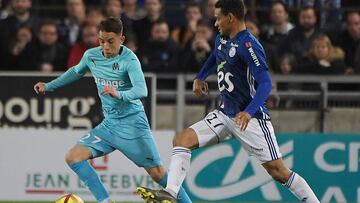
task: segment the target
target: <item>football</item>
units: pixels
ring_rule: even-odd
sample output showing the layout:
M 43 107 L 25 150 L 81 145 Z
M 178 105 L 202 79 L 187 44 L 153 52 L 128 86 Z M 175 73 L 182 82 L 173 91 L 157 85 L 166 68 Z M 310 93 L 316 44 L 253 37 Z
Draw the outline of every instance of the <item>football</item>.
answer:
M 79 196 L 72 194 L 65 194 L 63 195 L 54 202 L 56 203 L 84 203 L 84 202 Z

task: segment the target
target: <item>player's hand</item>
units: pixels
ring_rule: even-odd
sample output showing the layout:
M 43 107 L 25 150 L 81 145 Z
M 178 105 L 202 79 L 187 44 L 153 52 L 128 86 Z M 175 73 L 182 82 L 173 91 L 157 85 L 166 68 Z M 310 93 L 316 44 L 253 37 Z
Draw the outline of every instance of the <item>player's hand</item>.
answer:
M 194 92 L 196 96 L 206 96 L 208 93 L 208 86 L 207 82 L 197 79 L 195 79 L 193 83 L 193 92 Z
M 45 83 L 43 82 L 39 82 L 35 84 L 34 87 L 34 91 L 38 94 L 45 94 Z
M 101 94 L 105 95 L 107 94 L 112 97 L 115 98 L 119 98 L 119 96 L 117 90 L 112 86 L 105 86 L 102 90 Z
M 235 123 L 239 126 L 241 131 L 245 131 L 251 118 L 250 114 L 246 112 L 240 112 L 236 114 L 235 119 Z

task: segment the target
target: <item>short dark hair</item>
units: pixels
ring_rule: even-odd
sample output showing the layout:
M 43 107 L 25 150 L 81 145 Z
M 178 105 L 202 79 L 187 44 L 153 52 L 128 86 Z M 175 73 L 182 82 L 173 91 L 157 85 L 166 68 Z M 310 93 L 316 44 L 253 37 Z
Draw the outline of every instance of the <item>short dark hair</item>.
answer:
M 109 5 L 110 0 L 106 0 L 105 3 L 105 7 L 108 3 Z M 123 5 L 123 1 L 119 0 L 117 1 L 119 2 L 122 7 Z
M 157 25 L 166 24 L 169 28 L 169 25 L 167 21 L 165 19 L 161 18 L 157 20 L 153 23 L 152 28 Z
M 312 10 L 314 13 L 316 17 L 316 11 L 314 7 L 310 5 L 304 5 L 306 6 L 302 6 L 299 11 L 299 14 L 302 12 L 309 10 Z
M 187 3 L 185 7 L 185 11 L 187 11 L 189 8 L 196 7 L 200 10 L 201 10 L 201 7 L 198 3 L 191 1 Z
M 345 21 L 347 22 L 349 19 L 350 15 L 357 14 L 355 15 L 360 15 L 360 12 L 357 10 L 350 10 L 346 12 L 345 15 Z
M 216 8 L 220 8 L 222 13 L 225 15 L 227 15 L 230 13 L 232 13 L 236 18 L 240 20 L 244 20 L 245 16 L 245 5 L 243 1 L 244 0 L 220 0 L 216 2 L 215 7 Z
M 99 31 L 108 32 L 113 32 L 117 34 L 118 35 L 122 35 L 123 33 L 123 25 L 122 21 L 118 18 L 114 17 L 109 17 L 108 19 L 101 21 L 99 27 Z
M 286 13 L 289 13 L 289 9 L 287 4 L 282 0 L 276 0 L 271 3 L 271 8 L 277 4 L 278 4 L 282 5 Z
M 56 27 L 57 30 L 57 25 L 56 21 L 55 21 L 51 19 L 46 19 L 44 20 L 43 20 L 40 26 L 40 29 L 45 26 L 49 26 L 48 25 Z
M 212 22 L 209 21 L 211 20 L 205 19 L 199 19 L 197 22 L 197 26 L 204 26 L 208 27 L 212 29 Z

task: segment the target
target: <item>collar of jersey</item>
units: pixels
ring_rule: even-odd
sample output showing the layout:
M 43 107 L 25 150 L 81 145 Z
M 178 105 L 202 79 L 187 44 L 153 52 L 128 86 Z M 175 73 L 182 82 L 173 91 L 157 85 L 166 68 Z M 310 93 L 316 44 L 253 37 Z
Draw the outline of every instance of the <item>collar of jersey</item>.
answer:
M 228 39 L 228 41 L 235 41 L 239 39 L 240 38 L 242 38 L 240 37 L 244 35 L 248 32 L 247 28 L 239 32 L 233 37 Z

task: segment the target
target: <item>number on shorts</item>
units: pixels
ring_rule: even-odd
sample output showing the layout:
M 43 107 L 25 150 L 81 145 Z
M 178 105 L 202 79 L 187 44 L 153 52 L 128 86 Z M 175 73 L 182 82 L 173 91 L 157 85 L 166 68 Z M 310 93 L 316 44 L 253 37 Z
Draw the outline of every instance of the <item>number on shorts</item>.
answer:
M 80 142 L 85 142 L 85 140 L 89 138 L 91 136 L 89 132 L 88 134 L 79 139 Z
M 216 118 L 218 118 L 216 113 L 211 113 L 213 114 L 209 114 L 206 118 L 205 120 L 212 126 L 215 128 L 221 126 L 225 124 L 222 123 L 218 121 L 220 120 Z
M 90 134 L 89 132 L 88 134 L 78 140 L 81 142 L 85 142 L 86 139 L 90 138 L 91 135 Z M 102 138 L 97 137 L 99 136 L 94 136 L 94 140 L 90 143 L 94 143 L 92 144 L 97 143 L 103 140 L 100 139 Z

